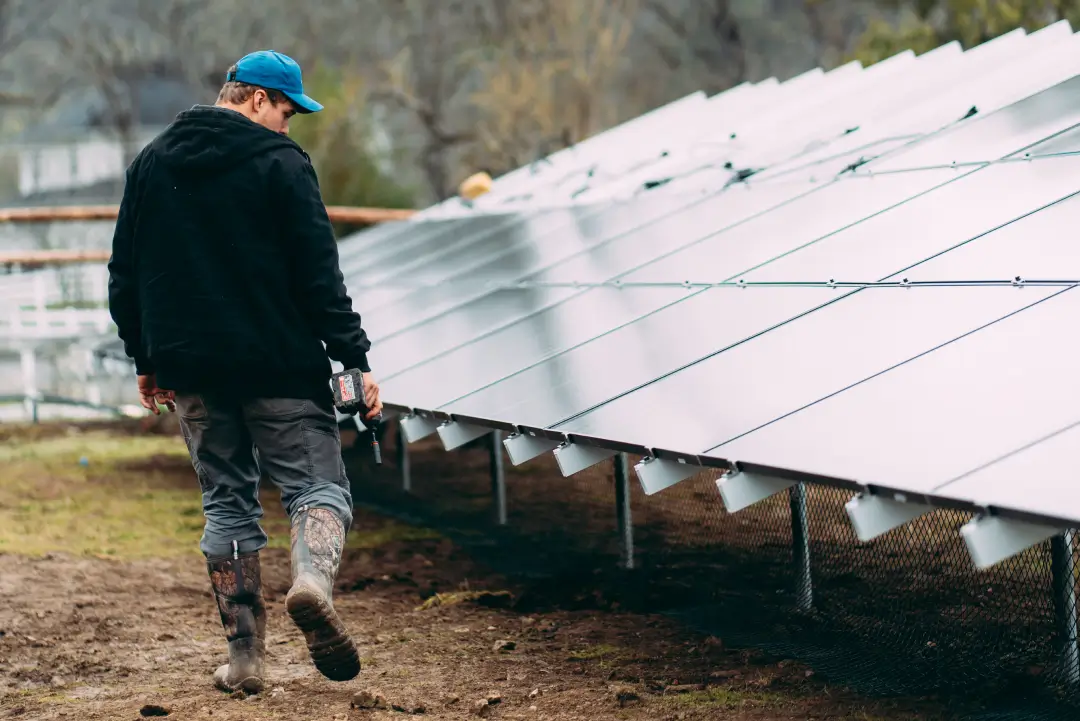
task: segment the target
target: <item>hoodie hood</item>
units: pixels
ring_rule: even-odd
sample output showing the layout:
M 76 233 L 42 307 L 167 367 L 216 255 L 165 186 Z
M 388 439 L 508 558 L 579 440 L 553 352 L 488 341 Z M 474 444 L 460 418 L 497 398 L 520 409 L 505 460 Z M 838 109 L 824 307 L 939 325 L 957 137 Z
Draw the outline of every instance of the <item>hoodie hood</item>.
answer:
M 221 107 L 200 105 L 178 114 L 175 119 L 151 144 L 155 157 L 174 169 L 198 173 L 214 173 L 230 168 L 251 157 L 275 150 L 288 147 L 304 154 L 299 145 L 286 136 L 259 125 L 237 112 Z

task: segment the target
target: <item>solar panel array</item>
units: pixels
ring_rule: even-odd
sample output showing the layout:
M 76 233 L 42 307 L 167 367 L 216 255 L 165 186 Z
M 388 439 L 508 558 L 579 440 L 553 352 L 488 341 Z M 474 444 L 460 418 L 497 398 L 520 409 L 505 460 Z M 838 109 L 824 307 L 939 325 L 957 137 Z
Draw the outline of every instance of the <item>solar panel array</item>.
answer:
M 1080 57 L 1077 38 L 1064 21 L 1030 35 L 1018 30 L 965 52 L 952 43 L 920 56 L 905 53 L 865 69 L 855 63 L 781 82 L 745 84 L 709 99 L 698 93 L 496 180 L 492 192 L 469 204 L 455 198 L 422 212 L 413 220 L 381 226 L 342 241 L 342 268 L 374 343 L 371 362 L 410 442 L 437 432 L 450 450 L 493 430 L 506 431 L 510 459 L 519 464 L 553 450 L 566 476 L 624 451 L 647 457 L 635 469 L 647 493 L 655 493 L 710 466 L 731 470 L 718 483 L 718 498 L 731 513 L 802 481 L 838 484 L 861 492 L 847 507 L 860 538 L 867 540 L 941 505 L 980 511 L 962 531 L 977 565 L 987 566 L 1080 522 L 1080 494 L 1067 479 L 1068 440 L 1077 436 L 1079 382 L 1071 364 L 1075 343 L 1067 329 L 1080 271 L 1080 251 L 1070 236 L 1080 210 Z
M 499 429 L 514 464 L 554 451 L 564 475 L 575 474 L 622 451 L 646 457 L 635 469 L 645 492 L 656 493 L 707 468 L 722 468 L 716 500 L 732 513 L 803 481 L 838 485 L 857 491 L 847 510 L 860 538 L 867 541 L 942 505 L 980 513 L 961 530 L 976 565 L 987 567 L 1080 522 L 1080 493 L 1070 479 L 1070 451 L 1080 439 L 1080 376 L 1073 366 L 1079 345 L 1070 327 L 1080 315 L 1080 245 L 1073 238 L 1080 211 L 1080 40 L 1063 21 L 1030 35 L 1018 30 L 965 52 L 954 43 L 917 57 L 907 52 L 865 69 L 855 63 L 782 81 L 745 84 L 710 98 L 700 92 L 496 180 L 491 192 L 470 203 L 452 198 L 405 221 L 367 230 L 343 241 L 340 252 L 347 283 L 373 340 L 372 366 L 410 442 L 437 432 L 448 450 Z

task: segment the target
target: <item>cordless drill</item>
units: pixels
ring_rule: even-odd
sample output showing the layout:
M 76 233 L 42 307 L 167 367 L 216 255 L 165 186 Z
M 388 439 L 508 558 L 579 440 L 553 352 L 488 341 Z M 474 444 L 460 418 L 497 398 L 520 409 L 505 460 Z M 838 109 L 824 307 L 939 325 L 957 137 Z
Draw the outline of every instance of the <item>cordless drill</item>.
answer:
M 363 374 L 359 369 L 349 369 L 333 374 L 331 379 L 335 408 L 340 412 L 351 416 L 359 414 L 364 425 L 370 431 L 374 458 L 376 464 L 381 464 L 381 452 L 376 431 L 383 418 L 382 412 L 370 419 L 364 418 L 369 410 L 366 404 L 366 398 Z

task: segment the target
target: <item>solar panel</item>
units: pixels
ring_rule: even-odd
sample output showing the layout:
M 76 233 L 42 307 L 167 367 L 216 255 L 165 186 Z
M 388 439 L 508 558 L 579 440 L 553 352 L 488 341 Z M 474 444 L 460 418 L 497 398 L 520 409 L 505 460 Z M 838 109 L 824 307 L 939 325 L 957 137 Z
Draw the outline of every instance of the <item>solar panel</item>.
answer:
M 521 368 L 595 338 L 599 327 L 618 328 L 685 296 L 687 292 L 668 287 L 630 300 L 619 300 L 619 294 L 638 294 L 637 290 L 592 290 L 438 358 L 438 363 L 395 376 L 392 371 L 383 382 L 388 398 L 409 398 L 411 406 L 433 411 L 454 400 L 448 411 L 464 416 L 506 421 L 507 403 L 521 404 L 555 380 L 547 374 L 571 373 L 565 358 L 518 373 Z M 838 229 L 879 212 L 953 176 L 952 169 L 839 182 L 815 194 L 806 195 L 757 218 L 624 276 L 624 281 L 719 280 L 730 279 Z M 681 309 L 658 314 L 641 325 L 576 350 L 573 357 L 583 359 L 572 366 L 578 383 L 588 386 L 590 392 L 575 394 L 573 403 L 553 409 L 550 397 L 540 397 L 529 409 L 530 416 L 512 423 L 545 427 L 588 409 L 580 404 L 601 402 L 614 385 L 628 380 L 613 370 L 597 383 L 583 373 L 596 364 L 607 365 L 603 358 L 631 352 L 634 345 L 657 343 L 640 334 L 665 336 L 668 328 L 690 328 L 701 319 L 683 321 L 675 314 L 693 312 Z M 960 214 L 948 212 L 955 206 L 992 189 L 1010 188 L 1008 171 L 1022 173 L 1032 165 L 1001 165 L 970 174 L 972 186 L 952 183 L 897 212 L 925 220 L 928 207 L 953 223 L 974 222 L 984 230 L 993 227 L 993 213 Z M 1041 193 L 1051 193 L 1044 203 L 1061 196 L 1056 186 L 1036 183 L 1023 186 L 1031 195 L 1010 191 L 1014 205 L 998 204 L 998 223 L 1008 221 L 1017 207 L 1029 210 Z M 860 232 L 839 236 L 854 244 L 867 235 L 906 227 L 894 214 L 874 220 Z M 799 253 L 799 268 L 780 279 L 778 270 L 762 271 L 766 279 L 806 280 L 806 264 Z M 833 262 L 836 246 L 831 243 L 809 252 L 823 258 L 822 263 Z M 721 309 L 712 309 L 696 298 L 689 308 L 726 318 Z M 703 352 L 686 338 L 673 346 L 681 354 Z M 878 264 L 872 280 L 905 266 Z M 822 281 L 836 276 L 838 266 L 834 263 L 817 277 Z M 651 368 L 660 374 L 673 369 L 668 358 Z M 454 373 L 455 384 L 449 387 L 439 375 L 447 369 Z M 707 268 L 712 276 L 686 278 L 688 273 Z M 907 257 L 907 265 L 927 256 Z M 940 226 L 942 231 L 955 232 L 957 227 Z M 909 245 L 896 245 L 897 253 L 908 249 Z M 635 378 L 649 371 L 637 368 Z M 616 259 L 628 256 L 616 251 Z
M 1058 287 L 973 287 L 843 290 L 791 288 L 716 289 L 711 294 L 732 294 L 741 304 L 778 305 L 780 296 L 794 296 L 788 306 L 819 309 L 622 397 L 555 429 L 563 433 L 621 440 L 693 454 L 724 454 L 722 445 L 893 365 L 1060 291 Z M 950 281 L 964 278 L 1009 280 L 1020 274 L 1031 278 L 1080 277 L 1080 253 L 1064 231 L 1080 214 L 1080 197 L 1075 196 L 964 244 L 905 271 L 912 281 Z M 874 261 L 883 248 L 911 241 L 911 255 L 924 254 L 935 238 L 906 236 L 902 232 L 885 237 L 868 233 L 858 253 L 863 262 Z M 831 448 L 840 453 L 850 453 L 846 443 L 834 443 Z M 650 408 L 649 414 L 631 413 L 633 408 Z
M 752 463 L 868 483 L 913 494 L 935 492 L 972 469 L 995 460 L 1002 452 L 1044 437 L 1075 420 L 1075 404 L 1080 401 L 1080 381 L 1073 358 L 1080 346 L 1074 334 L 1057 332 L 1080 312 L 1080 295 L 1070 286 L 981 330 L 958 339 L 745 436 L 719 446 L 708 454 Z M 1010 506 L 1027 496 L 1025 484 L 1015 484 L 1010 492 Z
M 1080 523 L 1080 485 L 1062 479 L 1062 469 L 1071 468 L 1075 463 L 1076 449 L 1080 443 L 1080 423 L 1073 421 L 1039 439 L 1027 441 L 1018 447 L 1009 448 L 996 459 L 972 469 L 936 489 L 937 494 L 968 502 L 975 506 L 988 508 L 1005 507 L 1049 519 L 1061 519 L 1073 523 Z M 1017 486 L 1023 487 L 1023 493 L 1017 493 Z
M 1061 330 L 1080 299 L 1066 284 L 1080 278 L 1080 253 L 1067 236 L 1080 214 L 1080 160 L 1080 39 L 1064 21 L 1030 35 L 1019 29 L 965 52 L 956 42 L 919 56 L 906 52 L 865 69 L 855 63 L 782 82 L 747 83 L 710 99 L 699 93 L 496 180 L 494 189 L 469 206 L 454 198 L 421 214 L 407 232 L 391 228 L 342 243 L 342 265 L 374 342 L 372 357 L 390 410 L 407 413 L 406 440 L 436 431 L 449 449 L 496 428 L 547 439 L 523 455 L 508 444 L 515 464 L 554 448 L 564 473 L 571 474 L 620 450 L 647 456 L 636 470 L 647 493 L 657 492 L 706 465 L 736 469 L 717 484 L 729 512 L 800 481 L 820 481 L 863 492 L 847 506 L 859 538 L 870 538 L 939 504 L 988 513 L 964 527 L 964 536 L 979 566 L 1080 520 L 1079 498 L 1052 480 L 1080 426 L 1071 404 L 1080 387 L 1066 361 L 1075 342 Z M 1034 476 L 1027 495 L 1013 479 Z M 877 287 L 903 278 L 915 287 Z
M 768 327 L 760 315 L 762 308 L 755 306 L 744 312 L 719 313 L 705 304 L 706 296 L 692 298 L 693 305 L 673 306 L 560 356 L 538 363 L 535 348 L 520 357 L 513 357 L 520 347 L 528 349 L 529 333 L 513 339 L 503 338 L 501 345 L 504 355 L 509 348 L 511 357 L 482 353 L 473 357 L 474 363 L 468 363 L 469 355 L 451 353 L 425 369 L 430 374 L 436 364 L 439 372 L 455 379 L 454 389 L 468 388 L 468 384 L 458 382 L 470 373 L 490 373 L 493 357 L 496 364 L 505 359 L 511 368 L 532 356 L 531 368 L 523 372 L 515 372 L 503 381 L 496 377 L 478 392 L 467 393 L 460 399 L 441 404 L 442 416 L 448 409 L 456 419 L 474 424 L 480 421 L 479 431 L 486 422 L 492 427 L 535 426 L 534 431 L 586 411 L 611 399 L 616 388 L 623 392 L 634 387 L 628 380 L 647 383 L 657 376 L 678 368 L 677 362 L 692 362 L 691 354 L 700 352 L 708 344 L 721 347 L 725 345 L 716 335 L 684 329 L 709 328 L 710 317 L 737 318 L 736 322 L 727 324 L 725 330 L 734 327 L 738 321 L 751 317 L 758 328 Z M 894 213 L 910 207 L 916 208 L 907 212 L 916 218 L 921 211 L 924 219 L 935 217 L 934 208 L 938 208 L 937 215 L 948 215 L 948 210 L 957 205 L 954 195 L 962 201 L 963 197 L 954 187 L 952 193 L 940 191 L 899 207 Z M 1054 199 L 1053 182 L 1037 182 L 1038 191 L 1030 195 L 1013 194 L 1016 205 L 1000 205 L 994 209 L 1000 212 L 999 222 L 1008 222 L 1023 204 L 1034 202 L 1040 197 L 1039 193 L 1049 193 Z M 1007 180 L 1006 176 L 995 176 L 994 170 L 1031 168 L 1032 164 L 995 166 L 978 174 L 972 174 L 971 179 L 989 187 Z M 570 322 L 565 323 L 566 328 L 550 321 L 539 325 L 538 332 L 531 335 L 548 341 L 572 327 Z M 412 382 L 413 388 L 438 393 L 437 377 L 428 376 L 434 382 L 429 385 L 415 371 L 402 375 Z M 940 237 L 958 233 L 959 225 L 942 225 Z M 993 223 L 993 216 L 972 214 L 970 222 Z M 642 350 L 675 348 L 678 358 L 653 351 L 651 355 Z M 746 327 L 739 327 L 728 342 L 733 342 L 746 335 Z M 689 316 L 671 316 L 672 307 Z M 892 216 L 892 223 L 903 229 L 905 224 Z M 780 322 L 784 318 L 765 317 L 768 322 Z M 908 262 L 916 262 L 924 256 L 914 255 Z M 583 312 L 579 316 L 592 317 L 599 314 Z M 911 177 L 916 174 L 909 173 L 893 177 Z M 936 205 L 926 200 L 936 198 Z M 775 212 L 762 217 L 776 217 Z M 690 318 L 688 323 L 676 318 Z M 873 233 L 874 223 L 867 226 Z M 692 308 L 698 315 L 684 309 Z M 536 319 L 529 321 L 536 327 Z M 703 338 L 698 346 L 693 343 Z M 994 226 L 983 225 L 984 230 Z M 729 291 L 711 291 L 715 294 Z
M 875 174 L 943 163 L 977 163 L 1003 156 L 1027 145 L 1042 141 L 1072 125 L 1067 121 L 1076 117 L 1080 101 L 1077 97 L 1080 81 L 1079 75 L 996 112 L 912 146 L 904 152 L 877 162 L 873 169 Z
M 710 125 L 710 132 L 694 139 L 694 142 L 676 141 L 674 151 L 649 163 L 644 163 L 623 179 L 606 183 L 598 193 L 604 197 L 658 178 L 679 176 L 705 164 L 720 168 L 729 160 L 735 169 L 751 164 L 743 160 L 733 161 L 734 156 L 751 157 L 756 168 L 766 157 L 783 159 L 802 150 L 806 143 L 839 131 L 828 126 L 839 126 L 851 107 L 860 103 L 875 103 L 887 97 L 887 89 L 900 73 L 912 74 L 931 64 L 920 58 L 916 68 L 913 53 L 905 52 L 863 71 L 853 62 L 827 74 L 796 85 L 785 84 L 775 95 L 767 98 L 752 98 L 732 112 L 718 114 Z M 682 132 L 669 134 L 675 138 L 682 136 Z
M 339 257 L 343 261 L 355 254 L 360 253 L 365 249 L 388 242 L 395 237 L 402 238 L 405 234 L 417 231 L 423 224 L 418 222 L 407 220 L 390 221 L 371 226 L 342 238 L 338 244 Z
M 481 214 L 456 221 L 444 221 L 433 227 L 431 233 L 410 235 L 393 242 L 372 247 L 363 256 L 363 272 L 365 277 L 374 280 L 383 278 L 395 268 L 402 268 L 418 257 L 443 252 L 449 249 L 467 245 L 488 234 L 510 228 L 521 216 L 513 212 L 496 214 Z
M 382 383 L 396 383 L 395 375 L 410 365 L 436 356 L 447 341 L 456 344 L 481 338 L 475 343 L 452 354 L 439 355 L 439 362 L 452 362 L 452 358 L 486 353 L 507 343 L 509 347 L 519 347 L 519 340 L 505 340 L 534 337 L 533 329 L 547 326 L 552 314 L 586 323 L 606 323 L 606 319 L 589 307 L 590 290 L 578 290 L 568 286 L 551 288 L 504 289 L 467 304 L 437 322 L 427 323 L 408 333 L 408 338 L 391 338 L 383 341 L 389 367 Z M 662 255 L 715 231 L 719 227 L 744 220 L 747 215 L 771 208 L 791 193 L 783 188 L 763 191 L 740 191 L 711 198 L 690 208 L 591 248 L 530 277 L 534 283 L 554 283 L 562 281 L 604 280 L 629 271 Z M 401 381 L 402 398 L 415 396 L 418 379 L 414 376 Z M 453 326 L 463 321 L 469 324 L 469 333 L 460 334 Z M 680 290 L 664 289 L 658 292 L 670 297 L 681 296 Z M 461 376 L 458 380 L 459 387 L 464 387 L 472 380 Z
M 394 336 L 413 326 L 423 328 L 424 336 L 422 342 L 412 346 L 422 353 L 426 347 L 428 330 L 438 334 L 438 328 L 423 327 L 424 322 L 439 315 L 462 301 L 463 297 L 460 293 L 464 292 L 465 297 L 475 298 L 482 291 L 474 285 L 462 291 L 447 289 L 416 291 L 416 302 L 404 303 L 397 307 L 389 307 L 372 316 L 373 334 L 391 347 L 386 355 L 396 365 L 386 369 L 391 373 L 418 361 L 416 354 L 408 352 L 399 346 L 407 341 L 395 341 Z M 989 116 L 985 123 L 989 128 L 977 127 L 977 134 L 982 141 L 989 145 L 989 157 L 995 157 L 1007 146 L 990 144 L 996 131 L 1000 137 L 1002 122 L 994 116 Z M 518 302 L 513 299 L 506 300 L 507 293 L 503 292 L 478 301 L 480 306 L 490 306 L 492 300 L 505 301 L 510 312 L 518 311 L 519 316 L 537 311 L 536 305 Z M 403 289 L 393 289 L 380 292 L 371 299 L 380 308 L 386 303 L 405 297 L 407 291 Z M 504 248 L 501 252 L 511 257 L 515 250 L 511 240 L 492 235 L 485 242 Z M 474 279 L 468 272 L 470 263 L 475 263 L 485 254 L 479 251 L 469 255 L 459 267 L 466 266 L 467 278 Z M 495 280 L 512 276 L 514 270 L 526 271 L 532 269 L 524 265 L 517 268 L 510 264 L 509 272 L 504 275 L 495 273 L 486 280 Z M 569 280 L 599 280 L 615 275 L 612 273 L 593 274 L 589 275 L 580 275 Z M 517 295 L 537 299 L 545 304 L 550 298 L 550 294 L 530 292 Z M 422 277 L 422 265 L 429 264 L 437 271 L 440 264 L 429 259 L 413 266 Z M 489 332 L 493 327 L 486 322 L 478 326 L 469 325 L 470 329 L 480 333 Z M 453 338 L 460 338 L 461 323 L 455 320 L 446 324 L 454 327 Z M 448 349 L 446 343 L 431 347 L 432 354 Z M 527 244 L 518 249 L 523 254 L 533 253 L 534 249 Z M 453 276 L 437 275 L 430 283 L 448 280 Z M 613 208 L 604 218 L 619 216 L 619 208 Z M 797 195 L 800 189 L 781 191 L 781 195 Z M 458 309 L 463 313 L 469 313 L 468 307 Z M 566 293 L 554 293 L 558 297 L 566 297 Z M 939 159 L 950 157 L 947 155 L 938 155 Z M 781 200 L 779 194 L 775 200 Z M 434 296 L 443 296 L 439 300 Z M 633 257 L 635 253 L 627 253 Z M 485 318 L 491 317 L 483 313 Z M 916 184 L 921 181 L 912 181 Z
M 845 155 L 863 149 L 867 160 L 891 149 L 912 142 L 927 132 L 962 121 L 973 107 L 978 118 L 1066 80 L 1080 72 L 1080 36 L 1072 36 L 1067 22 L 1062 21 L 1029 36 L 1018 30 L 971 49 L 945 67 L 934 66 L 928 75 L 907 88 L 900 88 L 884 102 L 860 106 L 848 121 L 859 130 L 794 159 L 765 169 L 753 179 L 756 184 L 778 176 L 790 176 L 796 170 L 819 174 L 840 172 L 849 161 Z
M 765 190 L 738 188 L 731 192 L 703 199 L 681 211 L 627 231 L 611 234 L 601 229 L 601 239 L 586 250 L 524 277 L 534 283 L 583 280 L 604 280 L 629 270 L 699 237 L 719 225 L 735 223 L 754 213 L 768 209 L 790 196 L 792 190 L 783 188 Z M 390 382 L 394 375 L 419 362 L 436 357 L 463 343 L 494 333 L 521 319 L 535 317 L 546 309 L 587 292 L 569 287 L 532 287 L 521 289 L 505 289 L 491 292 L 456 308 L 450 313 L 416 324 L 420 316 L 405 312 L 372 317 L 372 336 L 378 339 L 387 366 L 381 383 Z M 401 385 L 406 398 L 411 385 Z
M 705 94 L 697 92 L 552 154 L 548 157 L 503 175 L 494 182 L 491 190 L 474 202 L 475 208 L 491 210 L 516 197 L 535 195 L 552 182 L 613 157 L 618 158 L 625 156 L 627 147 L 635 148 L 636 153 L 657 154 L 664 134 L 660 131 L 666 126 L 678 125 L 681 119 L 700 110 L 706 102 Z M 460 199 L 451 199 L 424 211 L 424 217 L 445 212 L 461 205 Z
M 760 290 L 723 289 L 702 290 L 691 298 L 658 311 L 573 350 L 439 408 L 461 416 L 509 421 L 518 425 L 544 428 L 589 410 L 629 390 L 809 310 L 823 301 L 812 293 L 797 289 L 760 298 Z M 1080 180 L 1057 160 L 1058 174 L 1047 166 L 996 166 L 887 212 L 747 276 L 769 281 L 849 279 L 853 281 L 875 280 L 892 274 L 1080 188 Z M 990 207 L 963 207 L 964 198 L 977 198 L 995 186 L 1003 198 L 992 196 Z M 518 348 L 502 352 L 507 365 L 517 362 Z M 684 385 L 678 393 L 684 397 L 702 397 Z M 695 267 L 709 263 L 704 253 L 694 259 Z M 600 434 L 607 437 L 629 440 L 627 434 Z M 727 261 L 720 250 L 712 264 Z M 625 419 L 626 407 L 613 412 Z M 821 264 L 806 263 L 805 253 Z M 833 274 L 818 269 L 825 264 Z
M 539 272 L 605 241 L 624 234 L 700 201 L 698 197 L 655 195 L 646 192 L 632 203 L 560 210 L 562 223 L 541 223 L 536 219 L 523 219 L 520 233 L 495 236 L 448 258 L 426 259 L 409 273 L 407 281 L 421 287 L 388 288 L 366 298 L 365 308 L 378 311 L 372 327 L 385 341 L 394 333 L 421 323 L 489 292 L 488 283 L 500 282 L 509 283 Z

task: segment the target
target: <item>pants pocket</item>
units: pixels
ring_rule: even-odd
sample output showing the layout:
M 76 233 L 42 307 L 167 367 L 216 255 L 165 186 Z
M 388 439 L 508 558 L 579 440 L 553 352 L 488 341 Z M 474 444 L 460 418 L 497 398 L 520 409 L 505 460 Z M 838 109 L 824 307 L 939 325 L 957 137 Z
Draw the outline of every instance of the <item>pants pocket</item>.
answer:
M 210 490 L 212 484 L 209 476 L 199 461 L 200 440 L 205 430 L 205 419 L 191 419 L 181 416 L 179 423 L 192 465 L 199 482 L 201 491 L 205 493 Z
M 336 420 L 332 417 L 328 419 L 320 413 L 307 414 L 300 423 L 304 447 L 313 480 L 321 482 L 329 481 L 340 485 L 341 469 L 342 462 L 341 458 L 340 435 Z

